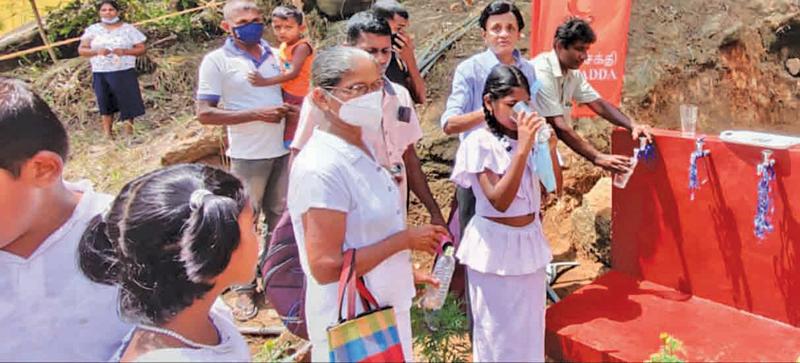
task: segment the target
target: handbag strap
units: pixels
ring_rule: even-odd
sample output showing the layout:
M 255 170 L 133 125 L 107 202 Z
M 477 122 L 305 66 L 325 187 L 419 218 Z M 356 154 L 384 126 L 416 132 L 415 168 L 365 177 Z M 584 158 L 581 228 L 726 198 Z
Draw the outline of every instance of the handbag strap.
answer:
M 338 285 L 338 313 L 340 322 L 346 320 L 342 315 L 343 306 L 345 297 L 345 292 L 347 292 L 348 308 L 346 319 L 353 319 L 355 316 L 355 296 L 357 291 L 363 307 L 365 311 L 378 308 L 379 306 L 376 299 L 367 288 L 365 284 L 362 276 L 357 276 L 355 269 L 355 249 L 349 249 L 344 252 L 342 268 Z

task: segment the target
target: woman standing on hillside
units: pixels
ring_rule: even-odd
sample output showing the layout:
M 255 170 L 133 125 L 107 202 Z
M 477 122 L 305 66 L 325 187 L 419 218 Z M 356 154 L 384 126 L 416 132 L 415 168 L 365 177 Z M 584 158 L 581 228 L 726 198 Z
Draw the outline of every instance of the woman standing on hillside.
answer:
M 128 135 L 133 133 L 133 119 L 138 116 L 144 115 L 145 111 L 139 87 L 135 65 L 136 57 L 143 55 L 146 51 L 145 44 L 146 36 L 133 26 L 120 20 L 119 15 L 120 8 L 116 1 L 110 0 L 104 0 L 99 2 L 97 9 L 101 22 L 89 26 L 83 34 L 79 48 L 79 55 L 90 58 L 93 75 L 93 86 L 102 120 L 104 132 L 109 138 L 113 138 L 113 113 L 120 112 L 119 120 L 126 120 L 125 128 Z

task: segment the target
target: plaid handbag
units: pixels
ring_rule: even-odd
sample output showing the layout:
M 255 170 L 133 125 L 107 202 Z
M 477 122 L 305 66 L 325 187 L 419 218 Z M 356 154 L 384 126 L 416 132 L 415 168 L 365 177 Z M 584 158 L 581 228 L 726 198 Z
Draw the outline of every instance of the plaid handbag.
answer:
M 355 249 L 345 251 L 343 265 L 338 287 L 338 302 L 339 322 L 327 329 L 330 362 L 404 362 L 404 356 L 398 332 L 395 313 L 391 306 L 380 307 L 372 294 L 368 291 L 361 276 L 356 276 L 355 269 Z M 356 292 L 357 292 L 365 312 L 355 316 Z M 347 317 L 341 317 L 346 292 L 347 300 Z

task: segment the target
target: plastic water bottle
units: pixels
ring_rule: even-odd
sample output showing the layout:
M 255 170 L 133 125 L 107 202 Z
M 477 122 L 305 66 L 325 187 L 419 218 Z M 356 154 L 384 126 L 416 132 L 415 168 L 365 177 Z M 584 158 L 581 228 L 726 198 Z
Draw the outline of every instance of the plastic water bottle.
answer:
M 535 139 L 536 144 L 530 157 L 530 161 L 532 162 L 534 171 L 545 188 L 549 192 L 554 192 L 556 189 L 556 181 L 553 166 L 553 162 L 550 154 L 549 141 L 552 135 L 553 131 L 549 124 L 544 124 L 537 132 Z M 512 108 L 516 112 L 532 113 L 533 111 L 526 102 L 519 102 Z
M 456 264 L 454 253 L 454 248 L 451 242 L 446 242 L 442 254 L 437 260 L 433 272 L 434 276 L 440 283 L 438 288 L 428 285 L 424 296 L 421 302 L 424 309 L 439 310 L 443 306 L 449 290 L 449 288 Z

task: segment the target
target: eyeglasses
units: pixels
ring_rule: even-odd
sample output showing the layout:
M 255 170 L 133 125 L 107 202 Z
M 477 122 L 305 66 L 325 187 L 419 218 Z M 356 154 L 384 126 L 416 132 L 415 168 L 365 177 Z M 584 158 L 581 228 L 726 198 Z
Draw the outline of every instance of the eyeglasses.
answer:
M 331 90 L 336 90 L 340 91 L 353 98 L 361 96 L 370 92 L 380 91 L 384 86 L 384 80 L 381 78 L 371 84 L 359 83 L 354 84 L 347 87 L 327 87 L 324 89 Z

